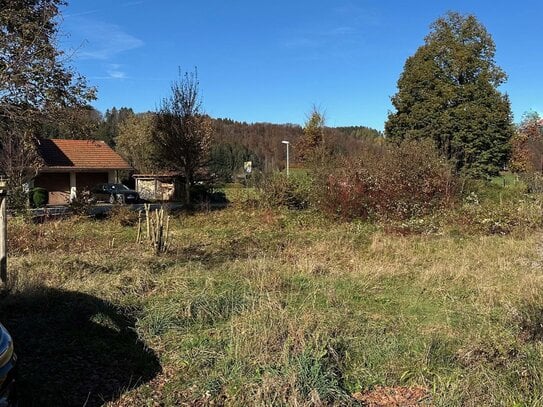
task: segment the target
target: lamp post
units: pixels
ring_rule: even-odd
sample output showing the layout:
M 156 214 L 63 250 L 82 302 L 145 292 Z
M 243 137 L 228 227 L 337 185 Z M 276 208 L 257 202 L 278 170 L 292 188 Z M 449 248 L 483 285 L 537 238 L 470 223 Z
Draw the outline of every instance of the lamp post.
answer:
M 289 177 L 289 141 L 283 140 L 282 143 L 286 145 L 286 169 L 287 177 Z
M 6 211 L 7 203 L 7 196 L 8 182 L 7 178 L 0 174 L 0 288 L 4 288 L 7 282 L 7 209 Z

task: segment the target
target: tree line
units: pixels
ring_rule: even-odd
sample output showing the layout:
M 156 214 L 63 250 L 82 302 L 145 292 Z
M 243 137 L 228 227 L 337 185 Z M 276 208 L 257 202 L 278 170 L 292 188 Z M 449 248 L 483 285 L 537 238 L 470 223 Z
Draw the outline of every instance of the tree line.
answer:
M 111 108 L 102 115 L 90 106 L 96 95 L 96 89 L 88 85 L 85 79 L 66 64 L 63 53 L 56 45 L 60 8 L 65 5 L 64 0 L 5 0 L 0 12 L 0 163 L 2 172 L 10 176 L 13 189 L 20 190 L 23 183 L 36 174 L 41 164 L 35 146 L 37 137 L 84 138 L 103 140 L 123 154 L 138 171 L 178 170 L 184 174 L 188 185 L 194 183 L 198 174 L 211 171 L 226 180 L 234 177 L 244 161 L 251 161 L 264 172 L 280 169 L 285 165 L 284 139 L 293 146 L 294 160 L 304 164 L 314 154 L 347 155 L 368 147 L 368 143 L 401 143 L 406 140 L 430 140 L 439 153 L 453 164 L 458 174 L 485 178 L 496 174 L 514 157 L 519 163 L 522 151 L 534 151 L 530 160 L 537 162 L 537 132 L 527 137 L 513 137 L 529 128 L 523 125 L 517 130 L 513 125 L 509 97 L 498 90 L 508 77 L 495 61 L 496 46 L 490 34 L 475 16 L 450 12 L 433 22 L 423 44 L 407 59 L 397 84 L 398 91 L 391 99 L 394 110 L 389 113 L 384 133 L 362 126 L 331 128 L 326 126 L 324 116 L 317 108 L 310 111 L 305 125 L 237 122 L 229 119 L 213 119 L 205 114 L 199 92 L 197 72 L 180 72 L 156 112 L 136 113 L 129 107 Z M 528 165 L 514 164 L 512 168 L 523 168 Z
M 231 180 L 242 171 L 244 162 L 251 161 L 255 169 L 268 172 L 284 168 L 286 164 L 285 146 L 280 141 L 287 140 L 293 143 L 293 163 L 303 160 L 303 149 L 295 145 L 305 132 L 302 126 L 294 124 L 252 123 L 235 121 L 227 118 L 209 118 L 212 131 L 207 164 L 210 171 L 223 181 Z M 153 135 L 153 120 L 158 112 L 135 113 L 131 107 L 110 108 L 103 114 L 91 107 L 67 109 L 66 113 L 74 118 L 69 126 L 62 124 L 48 124 L 44 126 L 42 134 L 45 138 L 85 139 L 103 140 L 122 154 L 138 172 L 153 172 L 160 169 L 160 158 L 152 151 Z M 377 130 L 362 126 L 325 128 L 327 141 L 337 154 L 346 154 L 359 148 L 364 139 L 378 139 L 384 136 Z

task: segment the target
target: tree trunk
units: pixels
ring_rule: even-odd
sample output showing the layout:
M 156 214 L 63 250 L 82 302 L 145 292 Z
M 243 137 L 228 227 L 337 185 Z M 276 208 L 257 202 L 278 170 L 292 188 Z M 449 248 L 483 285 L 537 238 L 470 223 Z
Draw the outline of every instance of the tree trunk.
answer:
M 188 208 L 192 207 L 191 196 L 191 184 L 192 186 L 191 178 L 187 175 L 189 174 L 185 173 L 185 203 Z

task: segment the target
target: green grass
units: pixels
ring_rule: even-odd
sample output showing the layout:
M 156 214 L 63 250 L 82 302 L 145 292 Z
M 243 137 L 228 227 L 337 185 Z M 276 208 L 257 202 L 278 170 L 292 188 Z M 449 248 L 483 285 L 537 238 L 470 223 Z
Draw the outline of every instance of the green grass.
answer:
M 171 219 L 172 250 L 156 258 L 149 247 L 135 244 L 136 227 L 123 227 L 114 221 L 75 220 L 34 226 L 17 221 L 10 226 L 12 294 L 0 300 L 0 319 L 13 331 L 21 360 L 21 392 L 25 405 L 54 405 L 55 395 L 68 385 L 73 405 L 99 405 L 105 401 L 115 405 L 175 405 L 201 402 L 231 405 L 356 405 L 350 394 L 383 386 L 426 386 L 436 406 L 543 405 L 543 320 L 542 236 L 535 224 L 524 230 L 518 222 L 511 234 L 490 234 L 485 230 L 440 225 L 433 234 L 390 234 L 385 227 L 362 222 L 338 223 L 310 211 L 233 208 Z M 101 390 L 84 373 L 100 362 L 114 367 L 98 375 L 100 383 L 110 383 Z M 35 366 L 43 366 L 51 357 L 66 374 L 36 375 Z
M 489 202 L 494 204 L 517 199 L 526 193 L 527 187 L 525 183 L 519 180 L 518 176 L 509 172 L 503 172 L 498 176 L 494 177 L 489 181 L 472 181 L 468 183 L 468 190 L 475 190 L 482 202 Z

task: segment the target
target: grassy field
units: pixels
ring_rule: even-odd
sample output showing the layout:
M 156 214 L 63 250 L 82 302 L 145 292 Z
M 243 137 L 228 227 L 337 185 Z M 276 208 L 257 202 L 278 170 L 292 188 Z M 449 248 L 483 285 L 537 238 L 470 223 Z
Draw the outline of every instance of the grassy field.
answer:
M 371 390 L 386 393 L 385 388 L 422 389 L 421 405 L 454 406 L 543 406 L 543 237 L 535 220 L 522 225 L 515 221 L 508 229 L 472 228 L 429 220 L 413 221 L 418 227 L 334 221 L 308 210 L 302 211 L 252 209 L 234 204 L 229 209 L 172 217 L 172 246 L 167 253 L 156 257 L 148 246 L 136 243 L 136 227 L 121 225 L 117 219 L 98 221 L 79 219 L 36 225 L 14 220 L 10 226 L 12 292 L 0 300 L 0 319 L 14 335 L 20 359 L 21 405 L 100 405 L 104 403 L 114 406 L 233 405 L 288 406 L 361 405 L 360 400 L 370 400 Z M 515 214 L 527 212 L 525 199 L 516 203 Z M 541 209 L 540 203 L 531 203 L 530 213 Z M 498 197 L 515 195 L 504 189 Z

